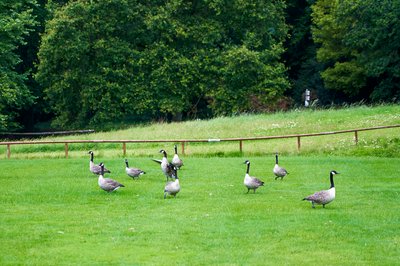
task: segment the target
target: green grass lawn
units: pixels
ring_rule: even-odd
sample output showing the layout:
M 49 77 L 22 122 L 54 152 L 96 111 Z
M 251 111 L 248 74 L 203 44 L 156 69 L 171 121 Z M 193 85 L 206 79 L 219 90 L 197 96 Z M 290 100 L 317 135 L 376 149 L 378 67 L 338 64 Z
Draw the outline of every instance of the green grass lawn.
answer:
M 214 264 L 239 265 L 293 264 L 298 265 L 314 264 L 327 265 L 396 265 L 400 257 L 400 204 L 399 158 L 319 156 L 280 156 L 280 163 L 291 173 L 282 181 L 275 181 L 272 174 L 275 157 L 183 157 L 185 165 L 179 173 L 182 189 L 176 198 L 162 199 L 165 180 L 158 165 L 146 157 L 129 158 L 131 165 L 142 168 L 148 173 L 135 182 L 125 175 L 123 158 L 95 156 L 97 162 L 103 161 L 112 172 L 108 177 L 114 178 L 127 186 L 114 193 L 105 193 L 97 186 L 97 177 L 89 173 L 89 156 L 84 158 L 60 159 L 0 160 L 2 192 L 0 196 L 0 265 L 28 265 L 141 265 L 145 264 L 162 265 L 210 265 Z M 326 206 L 312 209 L 310 203 L 300 199 L 318 190 L 329 188 L 329 172 L 332 168 L 342 173 L 335 178 L 336 200 Z M 265 181 L 265 187 L 261 187 L 255 194 L 247 194 L 243 182 L 246 166 L 242 163 L 246 158 L 252 162 L 250 173 Z M 160 158 L 159 153 L 152 158 Z

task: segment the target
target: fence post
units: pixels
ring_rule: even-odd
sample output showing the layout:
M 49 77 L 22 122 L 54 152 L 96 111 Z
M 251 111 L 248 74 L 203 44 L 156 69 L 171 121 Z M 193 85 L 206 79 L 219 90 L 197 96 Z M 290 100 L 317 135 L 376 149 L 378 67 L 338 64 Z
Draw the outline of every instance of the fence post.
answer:
M 297 147 L 298 151 L 300 151 L 301 145 L 300 136 L 297 136 Z
M 123 155 L 126 156 L 126 144 L 124 141 L 122 146 L 123 150 Z
M 355 140 L 354 138 L 355 142 L 356 146 L 358 143 L 358 131 L 354 131 L 355 135 Z
M 10 159 L 11 151 L 11 145 L 9 144 L 7 144 L 7 158 Z
M 181 142 L 181 151 L 184 156 L 185 153 L 185 142 Z
M 242 153 L 242 149 L 243 145 L 242 144 L 242 140 L 240 140 L 239 143 L 240 153 Z
M 68 158 L 68 143 L 65 143 L 65 156 L 67 160 Z

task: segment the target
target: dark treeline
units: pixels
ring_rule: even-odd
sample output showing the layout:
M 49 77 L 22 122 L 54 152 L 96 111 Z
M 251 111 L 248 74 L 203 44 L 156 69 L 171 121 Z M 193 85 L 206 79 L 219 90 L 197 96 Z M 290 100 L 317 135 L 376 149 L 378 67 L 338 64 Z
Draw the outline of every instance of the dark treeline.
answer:
M 287 0 L 253 1 L 199 0 L 195 1 L 173 0 L 168 1 L 146 0 L 3 0 L 0 4 L 0 131 L 21 131 L 44 129 L 67 129 L 95 127 L 102 129 L 124 123 L 133 123 L 157 120 L 179 120 L 238 114 L 246 112 L 266 112 L 302 105 L 305 90 L 310 89 L 312 100 L 320 105 L 360 102 L 395 102 L 399 100 L 400 70 L 399 50 L 400 44 L 400 1 L 348 0 Z

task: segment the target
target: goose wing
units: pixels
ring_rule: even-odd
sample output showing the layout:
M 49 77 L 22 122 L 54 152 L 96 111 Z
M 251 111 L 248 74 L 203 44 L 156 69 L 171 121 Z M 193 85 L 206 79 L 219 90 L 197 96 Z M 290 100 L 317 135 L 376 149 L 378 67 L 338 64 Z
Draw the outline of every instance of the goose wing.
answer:
M 252 188 L 256 188 L 260 186 L 263 186 L 264 184 L 264 182 L 257 178 L 252 176 L 247 176 L 246 174 L 245 179 L 245 181 L 244 182 L 247 187 Z
M 142 174 L 145 174 L 145 172 L 137 168 L 126 168 L 126 172 L 129 176 L 134 177 L 136 177 Z
M 93 164 L 90 168 L 91 172 L 95 174 L 100 175 L 101 173 L 101 166 L 99 165 Z M 108 171 L 108 169 L 104 167 L 104 173 L 111 173 L 109 169 Z
M 101 167 L 98 165 L 91 165 L 90 167 L 90 171 L 95 174 L 98 175 L 102 174 L 101 173 Z
M 259 186 L 263 186 L 264 184 L 264 182 L 259 179 L 255 177 L 251 177 L 253 178 L 252 181 L 253 182 Z
M 152 159 L 153 161 L 158 163 L 161 164 L 162 162 L 162 160 L 154 159 Z
M 328 192 L 325 190 L 321 191 L 319 191 L 309 196 L 304 198 L 303 200 L 313 201 L 313 202 L 317 203 L 321 203 L 325 202 L 326 199 L 328 195 Z
M 109 178 L 105 178 L 104 181 L 103 185 L 104 187 L 109 189 L 112 190 L 118 187 L 124 187 L 124 185 L 120 183 L 115 180 Z
M 273 171 L 275 175 L 280 176 L 284 176 L 288 174 L 287 170 L 284 168 L 279 166 L 275 166 Z

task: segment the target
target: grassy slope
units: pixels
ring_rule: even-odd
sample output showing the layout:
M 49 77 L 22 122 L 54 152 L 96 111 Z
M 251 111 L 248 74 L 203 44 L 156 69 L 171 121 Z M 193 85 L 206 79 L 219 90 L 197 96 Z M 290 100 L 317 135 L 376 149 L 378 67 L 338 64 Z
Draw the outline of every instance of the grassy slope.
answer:
M 267 183 L 254 194 L 246 194 L 246 188 L 242 185 L 245 169 L 242 158 L 185 158 L 185 166 L 180 172 L 182 190 L 176 199 L 163 200 L 162 195 L 164 180 L 158 165 L 145 158 L 137 158 L 130 163 L 146 170 L 147 174 L 137 181 L 130 180 L 124 173 L 124 164 L 122 159 L 101 158 L 112 171 L 111 176 L 127 186 L 113 194 L 106 194 L 97 187 L 97 178 L 88 173 L 88 159 L 72 159 L 0 160 L 2 191 L 0 198 L 0 264 L 37 264 L 46 265 L 101 264 L 133 265 L 148 264 L 178 264 L 193 265 L 220 264 L 237 265 L 294 264 L 298 265 L 315 264 L 355 264 L 359 265 L 368 264 L 393 265 L 398 263 L 399 247 L 399 198 L 400 185 L 398 173 L 399 159 L 310 156 L 281 156 L 281 162 L 291 174 L 282 181 L 274 181 L 271 172 L 274 162 L 274 157 L 251 157 L 251 174 L 261 178 Z M 311 209 L 310 203 L 300 200 L 305 196 L 317 190 L 329 187 L 329 172 L 332 168 L 342 173 L 336 177 L 337 199 L 325 208 Z
M 330 131 L 388 125 L 400 124 L 400 105 L 387 105 L 372 107 L 361 106 L 341 109 L 313 110 L 296 110 L 291 112 L 259 115 L 245 115 L 231 118 L 223 117 L 210 120 L 175 123 L 163 123 L 132 127 L 128 129 L 111 132 L 100 132 L 95 134 L 54 138 L 49 138 L 54 140 L 73 139 L 105 139 L 109 140 L 134 139 L 144 140 L 171 139 L 199 139 L 241 137 L 268 136 Z M 301 154 L 322 154 L 373 155 L 390 157 L 400 155 L 400 128 L 361 132 L 359 134 L 359 146 L 355 147 L 353 139 L 353 133 L 309 138 L 302 138 Z M 286 154 L 298 154 L 296 139 L 282 139 L 284 140 L 253 141 L 243 142 L 243 148 L 245 155 L 259 155 L 279 151 Z M 239 147 L 238 142 L 225 142 L 223 143 L 188 143 L 185 150 L 187 155 L 238 155 Z M 12 156 L 21 158 L 44 157 L 63 157 L 64 144 L 58 145 L 26 146 L 12 146 Z M 75 158 L 86 156 L 82 151 L 92 149 L 101 155 L 106 155 L 111 157 L 122 156 L 121 144 L 72 144 L 70 148 L 70 156 Z M 160 147 L 172 151 L 172 143 L 162 144 L 156 143 L 154 144 L 127 144 L 128 156 L 155 156 Z M 6 146 L 0 146 L 0 151 L 5 157 L 6 151 Z

